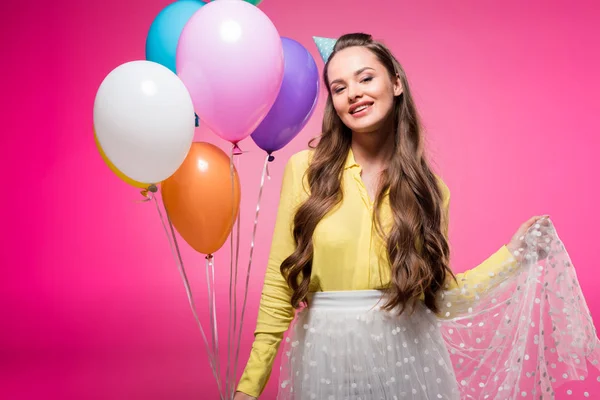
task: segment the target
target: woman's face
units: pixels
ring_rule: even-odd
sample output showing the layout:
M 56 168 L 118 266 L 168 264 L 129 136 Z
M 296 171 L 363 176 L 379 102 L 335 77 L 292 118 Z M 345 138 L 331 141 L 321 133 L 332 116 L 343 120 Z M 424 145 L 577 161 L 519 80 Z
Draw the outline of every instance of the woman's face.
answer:
M 395 96 L 399 96 L 402 92 L 402 87 L 399 78 L 392 80 L 386 68 L 371 51 L 364 47 L 348 47 L 340 51 L 330 60 L 327 72 L 330 85 L 330 90 L 334 108 L 342 121 L 348 128 L 357 133 L 367 133 L 379 131 L 385 124 L 393 108 Z

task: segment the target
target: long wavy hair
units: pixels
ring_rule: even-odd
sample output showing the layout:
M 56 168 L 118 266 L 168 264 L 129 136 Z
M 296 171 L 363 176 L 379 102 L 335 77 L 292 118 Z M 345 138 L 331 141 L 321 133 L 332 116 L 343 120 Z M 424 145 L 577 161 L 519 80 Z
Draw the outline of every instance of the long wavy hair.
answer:
M 455 278 L 449 267 L 449 246 L 443 230 L 442 194 L 436 178 L 425 158 L 423 136 L 415 106 L 404 70 L 386 46 L 364 33 L 354 33 L 342 36 L 337 41 L 332 54 L 325 65 L 323 78 L 328 92 L 322 127 L 322 133 L 314 150 L 307 174 L 310 196 L 298 209 L 294 218 L 293 234 L 296 242 L 296 249 L 281 265 L 281 271 L 292 291 L 291 305 L 296 308 L 307 302 L 312 268 L 313 252 L 313 234 L 317 225 L 342 199 L 342 174 L 352 141 L 352 132 L 344 124 L 334 109 L 327 72 L 329 63 L 339 50 L 354 46 L 360 46 L 370 50 L 387 69 L 390 79 L 399 77 L 404 92 L 395 98 L 394 105 L 389 117 L 393 119 L 394 151 L 386 169 L 381 174 L 380 183 L 375 200 L 375 225 L 378 233 L 384 238 L 391 270 L 391 283 L 385 288 L 387 301 L 382 307 L 387 310 L 398 309 L 400 314 L 409 306 L 413 312 L 417 300 L 424 294 L 424 304 L 435 313 L 439 311 L 435 296 L 446 280 L 448 274 Z M 380 215 L 382 202 L 388 192 L 393 223 L 388 233 L 383 231 Z

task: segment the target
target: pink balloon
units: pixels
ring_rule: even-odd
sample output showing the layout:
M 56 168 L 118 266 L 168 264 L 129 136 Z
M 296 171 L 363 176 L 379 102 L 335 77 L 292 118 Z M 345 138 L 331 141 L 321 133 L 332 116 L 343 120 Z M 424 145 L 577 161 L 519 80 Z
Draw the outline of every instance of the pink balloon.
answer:
M 263 120 L 276 100 L 283 79 L 284 59 L 281 38 L 272 21 L 257 7 L 244 1 L 236 0 L 219 0 L 210 2 L 198 10 L 190 19 L 183 30 L 178 43 L 176 58 L 176 66 L 178 73 L 191 95 L 196 112 L 204 124 L 223 139 L 236 143 L 250 135 Z

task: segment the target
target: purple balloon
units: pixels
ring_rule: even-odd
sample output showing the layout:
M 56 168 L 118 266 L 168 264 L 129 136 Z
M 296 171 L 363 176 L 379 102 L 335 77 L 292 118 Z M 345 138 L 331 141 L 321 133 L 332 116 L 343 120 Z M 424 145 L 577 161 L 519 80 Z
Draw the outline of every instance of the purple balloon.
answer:
M 266 117 L 251 135 L 255 143 L 269 154 L 286 146 L 304 127 L 312 115 L 318 99 L 319 87 L 319 75 L 316 62 L 306 48 L 296 41 L 282 36 L 282 43 L 284 55 L 284 73 L 281 87 L 275 102 Z

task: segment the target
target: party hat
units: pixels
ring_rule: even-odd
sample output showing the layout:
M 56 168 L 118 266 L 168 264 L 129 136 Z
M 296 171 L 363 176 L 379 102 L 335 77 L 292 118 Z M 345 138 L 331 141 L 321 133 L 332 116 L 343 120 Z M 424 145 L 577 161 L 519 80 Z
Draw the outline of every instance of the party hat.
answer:
M 333 51 L 337 39 L 328 38 L 312 36 L 315 43 L 324 62 L 327 62 Z

